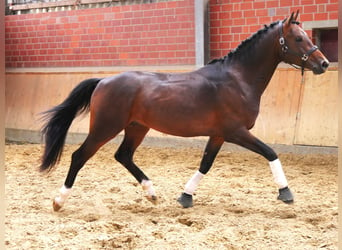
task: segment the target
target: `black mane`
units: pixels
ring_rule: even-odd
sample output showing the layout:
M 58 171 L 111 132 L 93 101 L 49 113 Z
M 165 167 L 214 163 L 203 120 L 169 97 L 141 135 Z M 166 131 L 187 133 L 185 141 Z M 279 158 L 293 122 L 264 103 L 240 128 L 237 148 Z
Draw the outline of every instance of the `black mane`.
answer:
M 237 48 L 231 51 L 225 56 L 221 58 L 215 59 L 212 60 L 208 62 L 208 64 L 212 64 L 218 62 L 222 62 L 226 60 L 227 58 L 231 58 L 235 55 L 243 56 L 244 55 L 255 45 L 256 41 L 257 41 L 261 38 L 263 34 L 267 33 L 267 31 L 277 25 L 280 21 L 278 21 L 271 23 L 269 26 L 265 25 L 264 24 L 264 28 L 261 29 L 245 40 L 240 43 Z M 283 23 L 285 21 L 284 19 Z

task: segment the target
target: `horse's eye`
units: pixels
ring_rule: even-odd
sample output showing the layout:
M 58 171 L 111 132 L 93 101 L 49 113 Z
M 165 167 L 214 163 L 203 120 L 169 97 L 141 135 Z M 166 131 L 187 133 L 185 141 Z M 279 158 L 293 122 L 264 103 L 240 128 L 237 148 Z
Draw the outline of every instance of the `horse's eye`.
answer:
M 299 36 L 295 38 L 295 41 L 298 42 L 302 42 L 303 40 L 304 39 L 300 36 Z

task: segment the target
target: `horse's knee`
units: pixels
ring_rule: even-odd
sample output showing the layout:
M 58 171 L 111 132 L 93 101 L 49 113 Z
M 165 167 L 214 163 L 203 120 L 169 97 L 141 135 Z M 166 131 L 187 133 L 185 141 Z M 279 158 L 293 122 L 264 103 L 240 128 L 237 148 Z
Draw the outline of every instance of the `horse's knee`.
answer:
M 84 146 L 86 145 L 82 145 L 81 147 L 72 153 L 71 158 L 71 167 L 78 169 L 82 168 L 85 163 L 97 150 L 97 149 L 90 151 Z
M 119 162 L 124 165 L 126 165 L 130 163 L 131 161 L 132 163 L 132 158 L 131 154 L 127 153 L 129 152 L 124 152 L 120 150 L 119 150 L 114 154 L 114 158 Z
M 81 157 L 81 155 L 79 151 L 78 150 L 74 152 L 73 152 L 71 156 L 71 161 L 75 163 L 79 161 Z
M 122 163 L 122 156 L 118 150 L 114 155 L 115 160 L 116 160 L 121 163 Z

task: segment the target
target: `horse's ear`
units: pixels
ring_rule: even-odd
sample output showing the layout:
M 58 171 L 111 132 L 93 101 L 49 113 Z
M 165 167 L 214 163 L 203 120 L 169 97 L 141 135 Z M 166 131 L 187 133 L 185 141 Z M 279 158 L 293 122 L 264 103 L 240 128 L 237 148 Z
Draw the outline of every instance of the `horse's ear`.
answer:
M 299 10 L 297 10 L 295 14 L 295 12 L 292 12 L 290 17 L 284 20 L 284 24 L 285 22 L 288 26 L 289 25 L 294 22 L 296 22 L 299 14 Z
M 288 19 L 288 23 L 289 25 L 292 21 L 296 20 L 294 18 L 294 12 L 292 12 L 290 18 Z
M 298 9 L 294 17 L 294 20 L 292 21 L 297 21 L 297 19 L 299 15 L 299 9 Z

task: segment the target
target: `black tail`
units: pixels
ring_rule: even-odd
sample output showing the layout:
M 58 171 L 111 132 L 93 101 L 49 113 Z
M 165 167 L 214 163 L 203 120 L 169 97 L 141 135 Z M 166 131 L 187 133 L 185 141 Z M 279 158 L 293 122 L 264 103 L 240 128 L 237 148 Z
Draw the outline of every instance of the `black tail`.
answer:
M 59 160 L 62 154 L 63 148 L 68 130 L 75 117 L 83 112 L 89 112 L 90 99 L 94 90 L 101 79 L 99 78 L 93 78 L 82 81 L 79 85 L 75 87 L 66 99 L 59 105 L 42 113 L 43 119 L 47 121 L 42 130 L 42 134 L 45 141 L 45 148 L 40 167 L 40 171 L 43 171 L 47 169 L 51 169 Z

